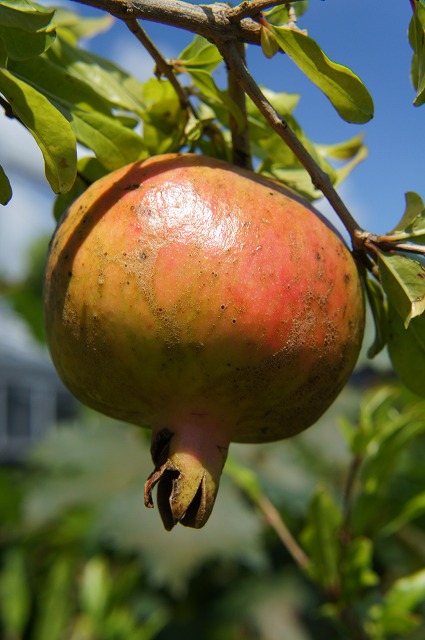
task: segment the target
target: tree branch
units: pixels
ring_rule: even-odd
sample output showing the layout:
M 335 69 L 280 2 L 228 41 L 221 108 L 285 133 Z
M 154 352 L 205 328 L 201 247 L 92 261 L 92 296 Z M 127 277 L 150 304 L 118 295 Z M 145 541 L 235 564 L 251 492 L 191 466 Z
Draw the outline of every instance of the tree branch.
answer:
M 175 90 L 180 102 L 182 109 L 190 109 L 196 117 L 196 114 L 194 109 L 187 97 L 183 88 L 178 81 L 173 71 L 173 67 L 166 61 L 160 52 L 136 19 L 125 19 L 124 22 L 128 28 L 139 41 L 151 56 L 155 62 L 158 72 L 167 78 Z
M 229 116 L 232 141 L 232 159 L 234 164 L 241 167 L 252 170 L 252 159 L 251 155 L 247 112 L 246 103 L 246 96 L 245 92 L 232 73 L 228 73 L 228 89 L 229 95 L 238 107 L 242 115 L 244 124 L 242 128 L 231 112 Z M 245 59 L 245 45 L 241 43 L 237 43 L 238 50 L 242 58 Z
M 131 19 L 142 19 L 183 29 L 202 36 L 211 41 L 220 38 L 229 38 L 241 42 L 260 45 L 260 25 L 249 18 L 244 19 L 234 18 L 232 22 L 229 17 L 230 7 L 224 4 L 216 3 L 208 5 L 195 5 L 179 0 L 71 0 L 74 2 L 103 10 L 124 21 Z
M 233 41 L 227 40 L 216 44 L 230 70 L 248 95 L 272 127 L 289 147 L 309 174 L 315 187 L 323 193 L 340 218 L 349 233 L 355 249 L 363 249 L 365 237 L 368 236 L 355 220 L 333 186 L 327 173 L 323 171 L 286 122 L 278 113 L 264 95 L 255 81 L 250 74 Z

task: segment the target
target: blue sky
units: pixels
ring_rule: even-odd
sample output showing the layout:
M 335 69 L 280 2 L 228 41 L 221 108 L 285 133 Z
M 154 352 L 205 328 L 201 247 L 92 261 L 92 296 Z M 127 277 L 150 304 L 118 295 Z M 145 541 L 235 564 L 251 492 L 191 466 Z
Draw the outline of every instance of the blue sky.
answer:
M 276 91 L 300 93 L 301 99 L 295 114 L 308 135 L 317 143 L 336 143 L 362 132 L 369 150 L 368 159 L 358 167 L 339 190 L 353 214 L 363 227 L 377 233 L 388 231 L 395 225 L 403 212 L 405 191 L 417 191 L 425 198 L 423 147 L 425 139 L 425 106 L 416 109 L 412 104 L 415 94 L 409 78 L 411 51 L 407 38 L 407 30 L 411 15 L 410 0 L 310 0 L 310 7 L 298 23 L 322 46 L 328 57 L 349 67 L 363 79 L 375 102 L 375 117 L 369 124 L 360 126 L 344 123 L 321 92 L 308 81 L 286 56 L 277 56 L 269 62 L 258 48 L 250 47 L 248 51 L 249 67 L 256 80 Z M 20 273 L 27 244 L 34 236 L 53 229 L 51 206 L 53 199 L 44 180 L 41 156 L 36 146 L 19 127 L 0 114 L 0 134 L 2 141 L 1 161 L 12 180 L 15 194 L 11 203 L 0 214 L 0 271 L 12 276 Z M 140 78 L 145 80 L 152 72 L 153 64 L 132 35 L 118 22 L 111 30 L 88 43 L 89 48 L 110 58 Z M 166 56 L 174 57 L 191 38 L 190 34 L 160 25 L 146 24 L 148 32 Z M 96 11 L 75 3 L 56 2 L 81 13 L 94 15 Z M 319 202 L 317 207 L 336 220 L 325 202 Z

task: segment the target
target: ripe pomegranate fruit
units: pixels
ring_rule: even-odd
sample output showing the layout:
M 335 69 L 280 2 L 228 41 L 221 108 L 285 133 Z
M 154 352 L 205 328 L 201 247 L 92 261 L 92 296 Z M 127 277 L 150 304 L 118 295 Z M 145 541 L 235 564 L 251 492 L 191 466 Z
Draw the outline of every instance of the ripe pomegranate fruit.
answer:
M 45 279 L 45 309 L 47 336 L 52 358 L 65 384 L 84 403 L 112 417 L 152 429 L 152 455 L 155 467 L 145 486 L 145 505 L 153 506 L 152 489 L 158 483 L 158 505 L 166 530 L 178 523 L 197 528 L 203 526 L 211 513 L 230 441 L 255 443 L 287 438 L 307 428 L 319 418 L 339 393 L 356 363 L 364 329 L 364 302 L 357 270 L 351 254 L 329 224 L 302 199 L 275 182 L 217 160 L 190 154 L 158 156 L 124 167 L 100 179 L 72 204 L 52 238 Z

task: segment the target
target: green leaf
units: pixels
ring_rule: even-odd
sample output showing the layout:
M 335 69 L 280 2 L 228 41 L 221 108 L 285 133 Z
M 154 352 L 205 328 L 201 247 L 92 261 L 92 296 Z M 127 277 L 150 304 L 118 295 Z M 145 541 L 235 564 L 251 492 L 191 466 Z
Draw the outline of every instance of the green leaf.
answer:
M 342 515 L 341 510 L 329 493 L 320 486 L 316 491 L 310 504 L 306 526 L 302 533 L 301 540 L 306 551 L 311 561 L 311 565 L 307 569 L 310 577 L 327 590 L 333 590 L 338 588 L 340 580 L 339 562 L 340 557 L 339 529 L 342 522 Z
M 62 38 L 58 37 L 53 45 L 46 54 L 49 59 L 60 67 L 66 69 L 67 73 L 79 79 L 91 87 L 97 94 L 105 99 L 112 106 L 141 115 L 145 106 L 141 100 L 142 92 L 142 84 L 117 66 L 101 57 L 76 47 Z
M 46 176 L 52 188 L 55 193 L 64 193 L 70 189 L 75 179 L 77 163 L 76 150 L 76 139 L 70 124 L 62 114 L 41 94 L 26 83 L 13 76 L 10 72 L 0 69 L 0 91 L 11 105 L 14 112 L 32 134 L 43 154 Z
M 382 535 L 391 535 L 408 523 L 425 514 L 425 493 L 421 493 L 416 495 L 405 503 L 401 511 L 394 519 L 387 523 L 385 527 L 382 530 Z
M 63 67 L 48 58 L 43 56 L 36 59 L 9 63 L 9 70 L 17 77 L 29 84 L 35 89 L 44 95 L 64 113 L 64 108 L 68 114 L 76 109 L 93 110 L 108 115 L 112 115 L 110 105 L 106 99 L 99 95 L 91 85 L 70 73 Z
M 263 13 L 264 16 L 269 23 L 275 25 L 281 25 L 287 22 L 289 17 L 288 14 L 288 10 L 287 6 L 283 6 L 279 5 L 268 10 Z M 299 17 L 304 14 L 308 6 L 308 0 L 296 0 L 296 3 L 290 3 L 294 7 L 296 12 L 296 16 Z
M 23 0 L 0 0 L 0 24 L 11 27 L 16 27 L 32 33 L 41 33 L 47 31 L 54 31 L 55 27 L 54 20 L 55 10 L 47 8 L 37 4 Z
M 1 626 L 7 637 L 14 638 L 20 638 L 22 637 L 30 615 L 31 609 L 31 594 L 25 562 L 23 553 L 17 549 L 11 548 L 3 555 L 2 562 L 2 570 L 0 576 L 0 615 L 2 623 Z
M 411 391 L 421 396 L 425 396 L 425 313 L 411 320 L 407 329 L 405 327 L 402 319 L 391 304 L 389 307 L 389 322 L 388 345 L 389 354 L 394 368 L 402 381 Z
M 317 144 L 316 147 L 320 154 L 327 158 L 334 159 L 340 161 L 348 160 L 356 157 L 365 147 L 363 142 L 364 134 L 360 134 L 340 143 L 326 145 L 324 144 Z
M 12 196 L 12 189 L 9 180 L 4 171 L 0 165 L 0 204 L 5 205 L 9 202 Z
M 367 298 L 373 317 L 375 329 L 375 336 L 373 344 L 368 348 L 368 357 L 371 358 L 375 357 L 379 353 L 380 353 L 387 343 L 388 324 L 387 315 L 387 310 L 382 288 L 379 283 L 365 274 L 363 281 L 364 281 Z
M 70 620 L 73 593 L 72 592 L 72 585 L 73 573 L 75 570 L 69 557 L 65 554 L 60 554 L 55 560 L 42 586 L 41 593 L 39 593 L 38 612 L 33 636 L 35 640 L 61 640 L 63 637 L 63 630 L 69 626 Z
M 228 458 L 225 467 L 225 473 L 230 476 L 235 483 L 246 495 L 254 504 L 258 504 L 259 501 L 263 492 L 258 477 L 253 470 L 241 464 L 235 458 Z
M 261 26 L 260 35 L 261 47 L 264 54 L 267 58 L 271 58 L 281 49 L 275 38 L 273 34 L 269 28 L 263 25 Z
M 31 58 L 39 55 L 48 49 L 54 41 L 55 37 L 55 33 L 31 33 L 21 29 L 9 27 L 0 24 L 0 37 L 6 50 L 7 54 L 11 59 L 20 60 Z
M 213 71 L 223 60 L 216 46 L 210 43 L 204 38 L 198 35 L 196 35 L 190 44 L 181 52 L 177 58 L 177 66 L 180 67 L 183 63 L 184 68 L 188 69 L 192 68 L 197 69 L 202 69 L 209 72 Z
M 67 40 L 71 40 L 72 44 L 76 44 L 79 39 L 84 38 L 88 38 L 106 31 L 111 28 L 114 22 L 114 18 L 110 15 L 106 14 L 99 17 L 89 17 L 80 15 L 58 6 L 55 11 L 55 21 L 56 27 L 60 35 L 66 35 Z
M 202 97 L 206 99 L 207 105 L 211 102 L 216 103 L 225 108 L 232 114 L 240 129 L 242 130 L 245 125 L 244 119 L 240 110 L 234 101 L 229 96 L 226 92 L 219 89 L 216 84 L 210 73 L 200 68 L 189 68 L 187 70 L 193 82 L 200 92 Z
M 53 211 L 54 218 L 58 221 L 62 215 L 75 199 L 88 188 L 89 185 L 107 173 L 107 169 L 95 158 L 89 157 L 83 157 L 78 162 L 78 174 L 73 186 L 69 192 L 65 194 L 58 195 L 55 200 Z
M 344 547 L 343 557 L 341 563 L 342 586 L 343 592 L 343 598 L 347 603 L 352 601 L 366 588 L 375 585 L 379 582 L 379 576 L 372 570 L 373 560 L 373 545 L 370 539 L 363 537 L 359 537 L 348 542 Z
M 177 96 L 169 81 L 152 78 L 142 86 L 143 92 L 142 96 L 145 104 L 145 108 L 142 114 L 143 124 L 143 137 L 150 154 L 155 154 L 178 151 L 184 142 L 184 134 L 187 121 L 187 112 L 182 110 Z
M 422 604 L 425 598 L 425 570 L 421 570 L 408 576 L 396 580 L 386 594 L 382 606 L 377 608 L 379 624 L 380 630 L 383 635 L 379 637 L 404 637 L 418 627 L 421 621 L 420 617 L 414 615 L 414 611 Z
M 81 581 L 81 591 L 80 596 L 82 608 L 96 621 L 101 621 L 105 616 L 107 612 L 107 607 L 110 596 L 112 584 L 112 578 L 110 574 L 108 565 L 104 559 L 100 557 L 94 557 L 87 561 L 82 572 Z
M 300 31 L 284 27 L 271 27 L 277 41 L 281 47 L 313 83 L 317 85 L 329 99 L 341 117 L 348 122 L 360 124 L 368 122 L 373 116 L 374 108 L 371 96 L 359 78 L 348 68 L 332 61 L 326 56 L 315 41 Z
M 412 83 L 417 92 L 416 96 L 413 102 L 414 106 L 421 106 L 425 101 L 425 6 L 421 3 L 415 2 L 415 10 L 409 25 L 409 41 L 413 51 L 411 70 Z
M 405 197 L 406 202 L 405 211 L 402 218 L 395 228 L 391 231 L 389 235 L 396 235 L 401 238 L 414 238 L 418 235 L 425 235 L 425 205 L 421 197 L 416 192 L 406 192 Z
M 378 264 L 381 277 L 382 285 L 391 305 L 398 311 L 407 329 L 411 320 L 417 316 L 421 315 L 425 309 L 425 267 L 417 260 L 398 254 L 390 254 L 379 251 L 379 260 Z
M 130 163 L 147 157 L 147 152 L 145 144 L 141 136 L 137 133 L 120 124 L 118 120 L 98 112 L 80 110 L 72 111 L 72 126 L 80 143 L 93 150 L 100 163 L 109 171 L 113 170 Z
M 41 7 L 34 5 L 18 3 L 13 5 L 13 7 L 0 3 L 0 37 L 6 50 L 8 57 L 15 59 L 23 59 L 33 57 L 42 53 L 50 47 L 55 38 L 55 26 L 53 22 L 54 11 L 50 10 L 46 10 Z

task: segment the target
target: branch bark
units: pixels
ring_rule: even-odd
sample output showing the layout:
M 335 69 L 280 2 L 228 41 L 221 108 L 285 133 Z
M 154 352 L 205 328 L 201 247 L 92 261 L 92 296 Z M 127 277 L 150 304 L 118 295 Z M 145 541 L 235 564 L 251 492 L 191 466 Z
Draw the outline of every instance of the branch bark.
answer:
M 121 20 L 141 19 L 179 28 L 198 34 L 211 41 L 218 39 L 231 39 L 241 42 L 260 45 L 260 25 L 250 18 L 241 19 L 236 15 L 230 13 L 230 7 L 224 4 L 216 3 L 208 5 L 195 5 L 179 0 L 71 0 L 82 5 L 94 7 L 107 12 Z M 253 9 L 264 4 L 259 0 L 252 0 Z M 276 4 L 281 4 L 283 0 L 278 0 L 274 2 L 268 2 L 269 6 Z

